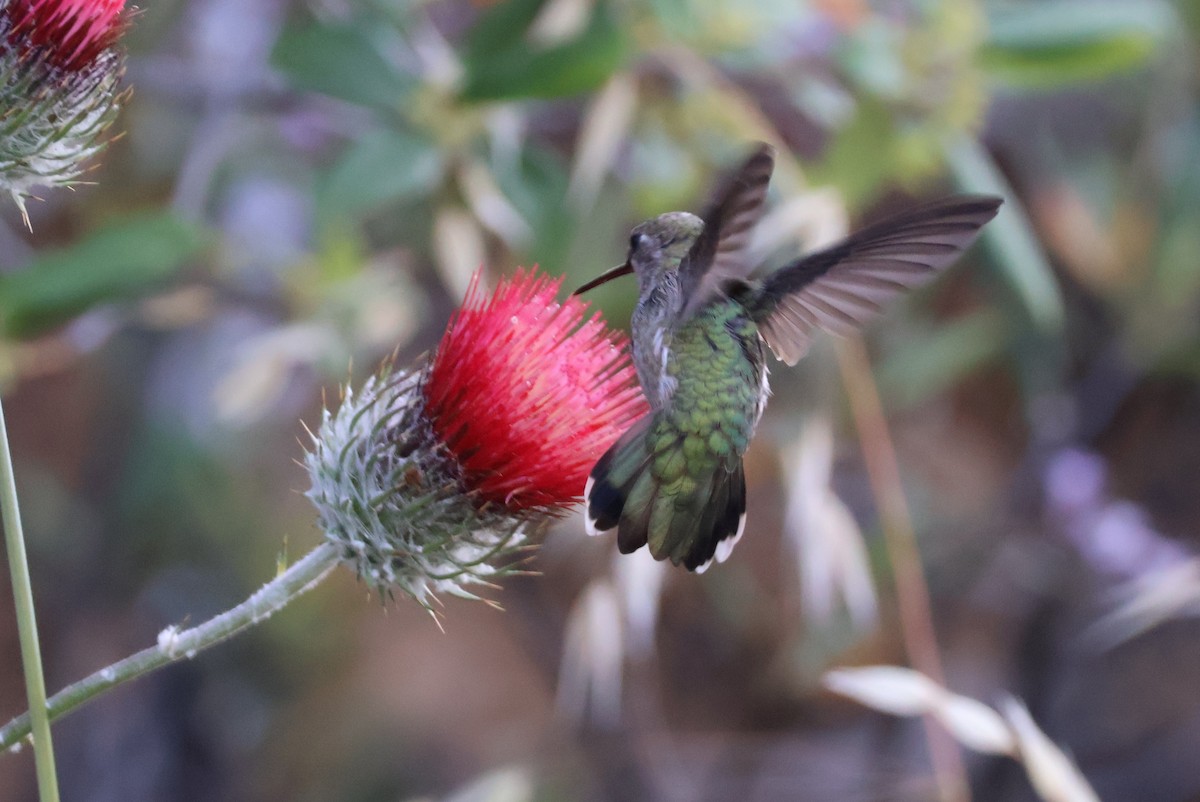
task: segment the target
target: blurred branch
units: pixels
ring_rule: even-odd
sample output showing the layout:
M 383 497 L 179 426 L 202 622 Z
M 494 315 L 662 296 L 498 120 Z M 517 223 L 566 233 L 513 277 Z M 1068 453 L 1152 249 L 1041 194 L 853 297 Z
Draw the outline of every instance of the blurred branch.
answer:
M 865 349 L 860 338 L 838 341 L 837 350 L 839 365 L 858 433 L 870 482 L 879 510 L 881 526 L 894 577 L 902 637 L 909 662 L 919 671 L 944 686 L 944 674 L 933 625 L 929 592 L 901 479 L 895 452 Z M 945 802 L 964 802 L 971 797 L 961 753 L 950 737 L 926 715 L 923 720 L 940 797 Z
M 337 550 L 333 544 L 326 542 L 319 545 L 292 566 L 262 587 L 241 604 L 193 628 L 181 630 L 172 625 L 160 632 L 157 644 L 98 671 L 54 695 L 44 707 L 51 720 L 57 719 L 104 692 L 156 669 L 185 658 L 191 659 L 199 652 L 265 620 L 298 596 L 320 583 L 337 564 Z M 30 734 L 30 716 L 25 712 L 0 729 L 0 749 L 8 749 Z

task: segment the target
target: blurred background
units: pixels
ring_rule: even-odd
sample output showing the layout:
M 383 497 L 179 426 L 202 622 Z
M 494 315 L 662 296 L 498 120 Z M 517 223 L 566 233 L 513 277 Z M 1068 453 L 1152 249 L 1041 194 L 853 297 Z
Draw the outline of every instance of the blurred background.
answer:
M 438 0 L 150 0 L 127 31 L 129 102 L 90 185 L 31 205 L 32 234 L 11 205 L 0 214 L 0 380 L 13 443 L 49 687 L 52 691 L 150 643 L 165 625 L 197 623 L 235 604 L 320 539 L 307 500 L 302 441 L 342 382 L 361 379 L 393 349 L 409 360 L 433 346 L 477 265 L 494 277 L 535 262 L 573 287 L 623 258 L 632 224 L 669 209 L 701 210 L 711 181 L 759 138 L 781 148 L 770 208 L 754 246 L 768 266 L 922 199 L 960 190 L 1004 194 L 1005 209 L 967 259 L 868 329 L 862 346 L 824 339 L 795 370 L 774 365 L 774 395 L 747 461 L 751 521 L 731 560 L 700 578 L 616 553 L 613 538 L 586 539 L 578 516 L 550 531 L 533 568 L 491 595 L 506 611 L 447 599 L 440 627 L 414 602 L 379 603 L 348 570 L 235 641 L 118 689 L 54 725 L 64 798 L 75 800 L 936 800 L 929 742 L 919 720 L 889 718 L 822 691 L 821 674 L 835 666 L 936 660 L 950 689 L 992 704 L 1015 694 L 1106 800 L 1200 801 L 1200 78 L 1196 48 L 1200 8 L 1188 0 L 649 0 Z M 963 753 L 961 769 L 975 801 L 1036 799 L 1022 768 L 1010 759 Z M 0 719 L 26 709 L 7 572 L 0 581 Z M 0 756 L 0 801 L 34 799 L 32 753 Z M 636 288 L 627 280 L 593 294 L 613 326 L 626 327 Z M 869 465 L 897 466 L 906 506 L 874 475 Z M 918 610 L 927 592 L 933 639 L 899 610 Z M 914 532 L 923 572 L 904 556 L 905 530 Z

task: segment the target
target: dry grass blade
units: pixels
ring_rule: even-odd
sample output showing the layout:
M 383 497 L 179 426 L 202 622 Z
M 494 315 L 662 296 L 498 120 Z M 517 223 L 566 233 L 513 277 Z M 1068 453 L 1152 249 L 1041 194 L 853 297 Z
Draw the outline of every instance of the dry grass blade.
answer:
M 619 72 L 612 77 L 589 105 L 584 114 L 580 129 L 576 156 L 569 182 L 567 196 L 573 208 L 580 213 L 589 211 L 607 175 L 615 162 L 622 143 L 629 132 L 638 100 L 637 79 L 629 72 Z
M 806 422 L 798 441 L 784 448 L 781 455 L 788 480 L 788 496 L 785 514 L 785 531 L 794 548 L 802 588 L 805 616 L 819 624 L 829 624 L 839 598 L 844 604 L 854 625 L 863 628 L 872 626 L 877 620 L 877 598 L 871 576 L 867 550 L 855 518 L 830 487 L 833 458 L 833 435 L 831 422 L 825 415 L 815 415 Z
M 436 211 L 433 226 L 433 246 L 436 265 L 447 286 L 459 297 L 465 295 L 473 274 L 486 260 L 486 248 L 483 234 L 474 217 L 462 209 L 451 206 L 443 206 Z
M 886 666 L 831 670 L 824 677 L 824 687 L 882 712 L 906 716 L 928 715 L 936 719 L 963 745 L 975 751 L 1012 757 L 1022 763 L 1035 790 L 1046 802 L 1099 802 L 1099 798 L 1070 758 L 1039 729 L 1025 707 L 1013 698 L 1005 699 L 1001 713 L 974 699 L 952 693 L 919 672 L 906 668 Z
M 654 648 L 655 636 L 658 619 L 663 585 L 667 575 L 667 564 L 653 559 L 648 551 L 640 550 L 630 555 L 614 553 L 612 574 L 616 585 L 616 593 L 624 613 L 623 621 L 626 627 L 626 646 L 633 659 L 649 657 Z
M 1099 802 L 1099 798 L 1067 755 L 1061 750 L 1039 729 L 1026 708 L 1017 700 L 1009 697 L 1002 705 L 1005 716 L 1016 738 L 1019 753 L 1018 758 L 1024 765 L 1031 782 L 1041 797 L 1049 802 Z
M 458 184 L 468 204 L 480 223 L 502 239 L 511 247 L 523 245 L 532 239 L 532 230 L 529 224 L 501 190 L 491 170 L 483 162 L 473 161 L 464 165 L 458 174 Z
M 1104 650 L 1114 648 L 1174 618 L 1200 615 L 1200 558 L 1193 558 L 1184 562 L 1168 566 L 1131 580 L 1117 590 L 1118 600 L 1116 607 L 1090 627 L 1084 637 Z
M 568 617 L 556 702 L 559 712 L 577 724 L 583 722 L 590 711 L 595 721 L 603 726 L 614 726 L 619 723 L 624 653 L 621 614 L 616 592 L 608 580 L 596 580 L 591 583 L 575 601 Z

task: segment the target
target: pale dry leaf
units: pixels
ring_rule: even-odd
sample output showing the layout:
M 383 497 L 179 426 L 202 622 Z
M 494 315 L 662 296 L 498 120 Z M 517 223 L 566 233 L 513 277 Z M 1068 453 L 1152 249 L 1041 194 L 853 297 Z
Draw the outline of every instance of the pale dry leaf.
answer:
M 1014 756 L 1015 745 L 1011 732 L 997 712 L 990 707 L 972 698 L 951 693 L 943 689 L 934 712 L 935 716 L 960 743 L 974 751 L 992 754 Z
M 1035 790 L 1046 802 L 1099 802 L 1099 798 L 1072 760 L 1038 728 L 1026 708 L 1017 699 L 1009 698 L 1002 703 L 1003 712 L 1017 741 L 1017 751 Z
M 623 610 L 627 636 L 627 644 L 631 657 L 645 658 L 653 648 L 663 586 L 667 573 L 666 563 L 654 560 L 647 550 L 639 550 L 629 555 L 614 553 L 613 568 L 617 594 Z
M 228 425 L 241 427 L 250 425 L 268 413 L 281 398 L 297 366 L 307 364 L 329 351 L 334 338 L 328 329 L 317 324 L 299 323 L 268 331 L 241 344 L 237 349 L 233 366 L 219 378 L 212 392 L 212 398 L 217 418 Z
M 526 40 L 535 47 L 547 48 L 562 44 L 575 38 L 582 32 L 591 16 L 594 0 L 549 0 L 540 9 L 526 32 Z
M 457 86 L 462 80 L 465 73 L 465 67 L 454 48 L 445 38 L 435 24 L 427 18 L 422 18 L 417 25 L 417 29 L 408 40 L 420 64 L 421 73 L 427 84 L 437 87 L 446 88 Z
M 855 626 L 867 628 L 877 621 L 877 599 L 870 571 L 868 552 L 859 527 L 852 514 L 830 487 L 833 458 L 833 427 L 827 416 L 816 414 L 807 420 L 798 441 L 781 452 L 787 484 L 787 499 L 785 511 L 785 535 L 792 545 L 800 580 L 805 616 L 816 623 L 827 624 L 833 615 L 836 603 L 841 598 Z
M 838 568 L 838 582 L 842 599 L 853 623 L 862 630 L 874 627 L 878 621 L 878 596 L 871 570 L 869 550 L 856 518 L 840 498 L 831 491 L 828 495 L 825 517 L 837 535 L 834 539 L 836 549 L 835 564 Z
M 568 616 L 556 703 L 560 714 L 577 723 L 583 722 L 589 710 L 596 721 L 605 726 L 614 726 L 619 723 L 624 652 L 621 613 L 615 590 L 607 580 L 594 580 L 576 600 Z
M 829 690 L 852 699 L 875 710 L 896 715 L 910 716 L 927 714 L 933 708 L 940 688 L 924 675 L 911 669 L 889 666 L 870 666 L 866 667 L 835 669 L 825 673 L 822 684 Z
M 1119 600 L 1115 608 L 1092 625 L 1085 633 L 1085 637 L 1100 648 L 1111 649 L 1148 631 L 1173 618 L 1200 615 L 1200 558 L 1193 558 L 1183 562 L 1163 567 L 1125 583 L 1117 592 Z
M 826 688 L 882 712 L 905 716 L 929 715 L 937 719 L 957 741 L 975 751 L 1009 756 L 1021 762 L 1037 793 L 1047 802 L 1099 802 L 1099 798 L 1070 758 L 1039 729 L 1023 705 L 1010 697 L 1003 702 L 1001 713 L 971 698 L 951 693 L 921 673 L 906 668 L 887 666 L 872 666 L 850 669 L 837 669 L 826 673 L 823 682 Z
M 584 112 L 567 192 L 568 200 L 577 212 L 586 212 L 593 204 L 606 176 L 615 162 L 621 145 L 630 129 L 637 103 L 637 81 L 631 72 L 619 72 L 611 77 Z
M 458 183 L 471 210 L 482 224 L 512 247 L 527 243 L 532 237 L 532 231 L 528 223 L 502 192 L 488 167 L 476 160 L 463 165 L 458 174 Z
M 919 672 L 906 668 L 887 666 L 874 666 L 850 669 L 839 669 L 826 673 L 824 680 L 825 687 L 882 712 L 905 716 L 932 715 L 961 743 L 976 751 L 1006 755 L 1014 755 L 1014 743 L 1008 726 L 1000 715 L 989 707 L 973 699 L 951 693 Z
M 528 802 L 536 797 L 536 784 L 529 768 L 518 766 L 508 766 L 488 772 L 443 798 L 441 802 Z
M 473 216 L 461 209 L 451 206 L 444 206 L 435 211 L 432 235 L 434 260 L 443 281 L 455 297 L 464 297 L 472 277 L 486 259 L 486 250 L 483 234 Z

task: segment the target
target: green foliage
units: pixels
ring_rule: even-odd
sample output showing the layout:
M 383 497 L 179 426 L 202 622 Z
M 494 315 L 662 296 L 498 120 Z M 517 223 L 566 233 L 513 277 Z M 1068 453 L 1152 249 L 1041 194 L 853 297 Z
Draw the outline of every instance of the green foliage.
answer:
M 296 87 L 326 94 L 357 104 L 390 109 L 398 107 L 406 95 L 416 84 L 416 78 L 397 69 L 383 57 L 365 24 L 314 24 L 286 30 L 276 44 L 272 55 L 273 63 L 287 74 Z
M 854 116 L 839 129 L 836 136 L 829 145 L 821 162 L 809 169 L 818 184 L 836 184 L 852 204 L 862 205 L 896 172 L 897 166 L 893 159 L 897 142 L 892 126 L 891 115 L 885 103 L 873 98 L 864 98 L 858 103 Z M 866 153 L 877 154 L 871 158 L 863 158 Z
M 548 265 L 563 264 L 576 228 L 576 221 L 564 202 L 567 186 L 567 177 L 560 160 L 547 153 L 529 149 L 520 158 L 501 166 L 496 175 L 498 186 L 530 225 L 533 239 L 526 249 L 538 260 Z
M 204 241 L 203 231 L 169 214 L 159 214 L 153 216 L 125 219 L 95 233 L 67 249 L 43 255 L 25 270 L 0 277 L 0 330 L 6 337 L 29 337 L 61 324 L 97 304 L 132 298 L 159 288 L 200 251 Z
M 878 381 L 890 409 L 912 408 L 950 389 L 966 375 L 1002 355 L 1011 344 L 1007 323 L 999 313 L 993 310 L 983 310 L 953 321 L 940 322 L 936 329 L 906 342 L 885 360 L 880 369 Z
M 981 64 L 998 80 L 1014 86 L 1037 88 L 1054 88 L 1081 81 L 1101 79 L 1144 66 L 1159 53 L 1178 28 L 1179 20 L 1169 4 L 1155 0 L 1093 2 L 1089 0 L 1056 0 L 1049 2 L 996 7 L 989 15 L 989 36 L 980 53 Z
M 474 101 L 509 99 L 524 97 L 550 98 L 577 94 L 597 87 L 622 65 L 627 56 L 628 44 L 608 0 L 595 3 L 586 24 L 576 33 L 563 41 L 543 43 L 531 40 L 529 27 L 546 4 L 545 0 L 509 0 L 495 5 L 476 22 L 465 42 L 464 59 L 467 75 L 462 94 L 464 99 Z
M 984 230 L 982 240 L 995 257 L 995 262 L 1004 281 L 1013 291 L 1036 328 L 1043 333 L 1054 333 L 1061 329 L 1064 317 L 1063 302 L 1052 270 L 1037 240 L 1027 216 L 1011 188 L 977 141 L 962 139 L 946 147 L 946 156 L 951 170 L 959 186 L 966 190 L 987 192 L 1005 197 L 1005 205 L 998 216 Z
M 322 217 L 351 219 L 393 202 L 428 195 L 437 184 L 442 174 L 442 155 L 431 141 L 418 135 L 395 129 L 380 129 L 352 144 L 338 160 L 324 180 L 318 195 L 318 207 Z

